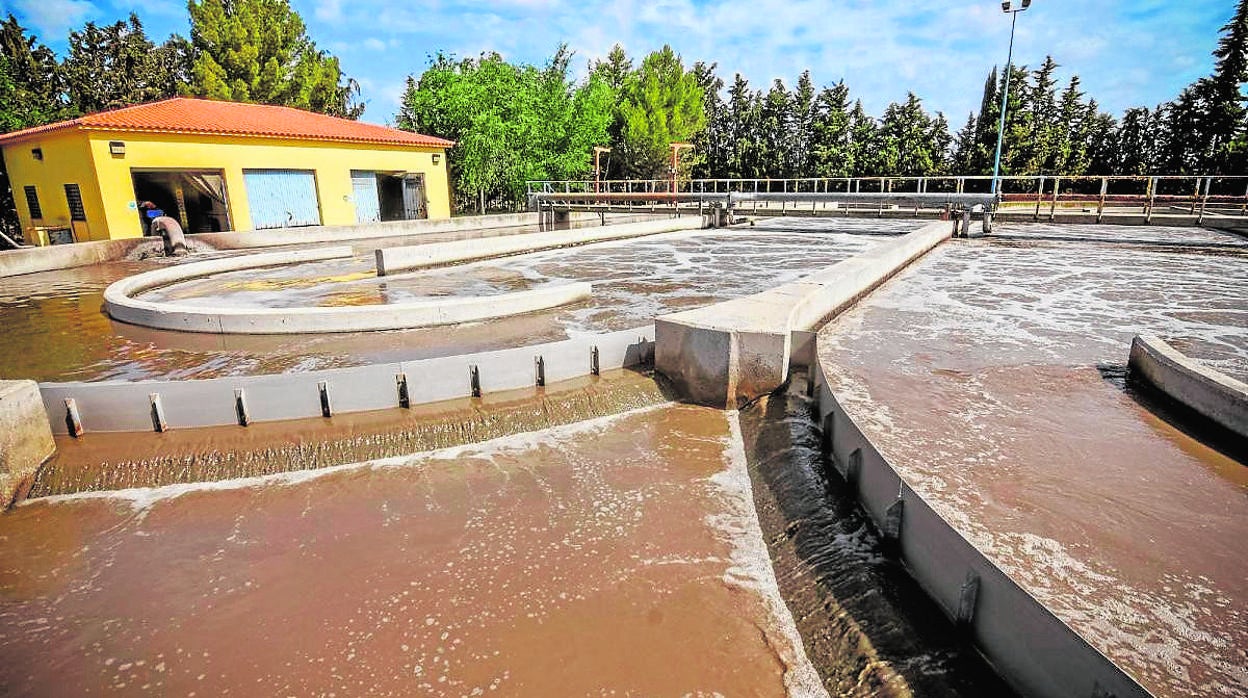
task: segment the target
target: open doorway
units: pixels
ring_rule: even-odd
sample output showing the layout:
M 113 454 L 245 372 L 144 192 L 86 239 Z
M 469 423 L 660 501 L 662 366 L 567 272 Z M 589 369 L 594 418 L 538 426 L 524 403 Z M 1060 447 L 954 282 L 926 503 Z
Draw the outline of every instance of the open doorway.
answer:
M 131 170 L 136 202 L 150 201 L 167 216 L 177 219 L 186 233 L 219 232 L 233 230 L 229 219 L 227 194 L 222 170 Z M 140 207 L 138 216 L 144 235 L 148 233 L 148 221 Z
M 423 175 L 416 173 L 397 173 L 366 171 L 352 171 L 351 175 L 358 222 L 415 220 L 427 218 L 427 202 Z

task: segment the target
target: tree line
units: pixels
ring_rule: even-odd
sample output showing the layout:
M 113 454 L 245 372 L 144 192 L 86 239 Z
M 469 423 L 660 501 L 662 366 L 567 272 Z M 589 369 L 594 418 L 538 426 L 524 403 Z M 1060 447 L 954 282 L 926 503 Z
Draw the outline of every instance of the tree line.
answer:
M 1058 63 L 1050 56 L 1038 67 L 1011 66 L 1009 76 L 994 67 L 985 81 L 980 108 L 954 133 L 944 113 L 928 111 L 915 93 L 887 106 L 881 117 L 871 116 L 843 82 L 817 88 L 809 70 L 800 74 L 791 89 L 779 78 L 762 91 L 737 72 L 729 84 L 718 75 L 716 65 L 698 61 L 689 66 L 667 45 L 635 63 L 618 45 L 579 82 L 568 79 L 568 50 L 562 46 L 544 69 L 508 64 L 495 53 L 458 61 L 439 55 L 421 76 L 409 78 L 398 126 L 458 140 L 451 161 L 460 210 L 515 206 L 521 203 L 525 180 L 592 177 L 591 150 L 596 144 L 612 148 L 602 177 L 666 179 L 670 174 L 669 143 L 689 141 L 696 147 L 680 161 L 681 176 L 708 178 L 760 178 L 990 175 L 993 169 L 1002 100 L 1008 84 L 1001 171 L 1005 175 L 1248 174 L 1248 117 L 1243 89 L 1248 80 L 1248 0 L 1239 0 L 1232 18 L 1222 29 L 1213 74 L 1190 85 L 1173 101 L 1153 107 L 1133 107 L 1117 119 L 1086 94 L 1077 75 L 1058 85 Z M 488 99 L 464 98 L 472 89 L 493 96 Z M 529 93 L 558 96 L 544 101 L 523 97 Z M 498 83 L 501 70 L 513 77 Z M 537 138 L 525 124 L 536 124 Z
M 605 178 L 667 178 L 672 142 L 690 142 L 695 147 L 680 159 L 680 175 L 714 178 L 983 175 L 991 173 L 1007 76 L 996 68 L 987 76 L 980 105 L 954 133 L 944 113 L 929 111 L 914 93 L 888 106 L 879 117 L 870 115 L 844 82 L 818 87 L 807 70 L 789 88 L 781 79 L 756 90 L 739 72 L 727 83 L 714 63 L 687 63 L 667 45 L 635 61 L 618 45 L 579 79 L 572 76 L 572 53 L 563 45 L 541 66 L 510 62 L 494 52 L 467 59 L 436 53 L 423 73 L 409 77 L 395 125 L 457 141 L 449 158 L 457 210 L 508 208 L 521 204 L 525 180 L 586 178 L 592 174 L 591 149 L 606 145 Z M 189 0 L 190 37 L 172 36 L 158 44 L 148 37 L 138 16 L 104 26 L 91 23 L 69 33 L 67 54 L 60 59 L 10 16 L 0 26 L 0 131 L 9 131 L 108 109 L 181 95 L 291 106 L 354 119 L 364 111 L 358 84 L 343 74 L 336 57 L 318 48 L 288 0 Z M 1050 57 L 1039 67 L 1011 66 L 1002 163 L 1003 174 L 1242 174 L 1248 172 L 1248 118 L 1243 89 L 1248 80 L 1248 0 L 1238 0 L 1233 16 L 1221 31 L 1213 73 L 1188 86 L 1171 103 L 1131 108 L 1117 119 L 1083 91 L 1077 75 L 1059 87 L 1056 61 Z M 0 166 L 0 204 L 12 219 L 13 203 Z

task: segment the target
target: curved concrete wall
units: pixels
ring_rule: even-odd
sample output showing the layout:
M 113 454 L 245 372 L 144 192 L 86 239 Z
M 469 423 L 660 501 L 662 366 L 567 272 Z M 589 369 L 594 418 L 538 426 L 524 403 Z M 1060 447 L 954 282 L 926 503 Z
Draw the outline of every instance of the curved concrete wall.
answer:
M 686 230 L 704 228 L 702 217 L 694 216 L 629 224 L 536 233 L 486 239 L 389 248 L 376 250 L 377 274 L 381 276 L 402 271 L 544 250 Z
M 1186 356 L 1159 338 L 1147 335 L 1134 337 L 1130 354 L 1129 366 L 1133 377 L 1141 378 L 1174 400 L 1241 438 L 1248 439 L 1248 385 Z
M 104 293 L 104 306 L 111 317 L 121 322 L 167 330 L 223 334 L 291 334 L 347 332 L 404 329 L 462 323 L 525 313 L 559 306 L 589 297 L 593 286 L 583 282 L 551 286 L 493 296 L 448 298 L 382 305 L 335 307 L 306 307 L 281 309 L 193 308 L 174 303 L 142 301 L 131 297 L 137 293 L 184 280 L 223 272 L 330 259 L 352 257 L 350 247 L 333 247 L 301 251 L 269 253 L 217 259 L 160 269 L 125 278 L 109 286 Z
M 656 319 L 656 369 L 670 379 L 684 398 L 699 404 L 734 409 L 773 391 L 787 381 L 793 332 L 811 329 L 841 311 L 923 255 L 952 236 L 955 223 L 933 223 L 853 258 L 840 262 L 794 282 L 758 294 L 692 310 L 662 316 Z
M 829 387 L 824 367 L 817 363 L 810 368 L 815 381 L 819 417 L 823 425 L 825 455 L 854 491 L 862 506 L 883 534 L 894 542 L 911 575 L 975 644 L 997 670 L 1021 695 L 1050 698 L 1144 698 L 1150 693 L 1048 609 L 984 555 L 912 489 L 842 407 Z
M 531 387 L 647 363 L 653 355 L 653 331 L 648 327 L 605 334 L 585 336 L 559 342 L 474 354 L 309 372 L 179 381 L 118 381 L 39 384 L 43 405 L 52 432 L 69 434 L 67 400 L 72 400 L 83 431 L 150 431 L 156 428 L 157 412 L 164 428 L 190 428 L 317 417 L 326 415 L 387 409 L 403 406 L 404 395 L 408 405 L 431 403 L 486 393 Z

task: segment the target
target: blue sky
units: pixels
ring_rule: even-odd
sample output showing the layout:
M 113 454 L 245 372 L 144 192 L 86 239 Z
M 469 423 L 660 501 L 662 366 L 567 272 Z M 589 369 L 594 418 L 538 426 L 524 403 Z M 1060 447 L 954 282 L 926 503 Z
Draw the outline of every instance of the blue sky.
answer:
M 583 73 L 589 60 L 602 57 L 618 41 L 634 57 L 669 42 L 687 61 L 716 61 L 726 82 L 737 71 L 763 89 L 779 76 L 790 86 L 802 69 L 808 68 L 819 85 L 843 80 L 874 115 L 914 90 L 930 109 L 945 111 L 955 130 L 978 105 L 984 79 L 994 64 L 1005 64 L 1010 20 L 992 0 L 726 0 L 533 0 L 397 2 L 390 0 L 293 0 L 315 42 L 339 57 L 346 73 L 360 81 L 368 107 L 364 119 L 384 124 L 394 117 L 406 75 L 421 73 L 432 53 L 441 50 L 464 56 L 495 49 L 511 60 L 542 63 L 562 41 L 576 50 L 576 71 Z M 1233 13 L 1234 0 L 1037 0 L 1019 19 L 1015 62 L 1035 66 L 1049 53 L 1060 63 L 1062 80 L 1078 72 L 1086 91 L 1116 115 L 1129 106 L 1156 104 L 1171 99 L 1187 84 L 1210 72 L 1219 29 Z M 58 53 L 65 50 L 67 32 L 89 20 L 104 24 L 137 11 L 153 38 L 190 31 L 184 3 L 177 0 L 0 0 L 0 15 L 12 12 Z

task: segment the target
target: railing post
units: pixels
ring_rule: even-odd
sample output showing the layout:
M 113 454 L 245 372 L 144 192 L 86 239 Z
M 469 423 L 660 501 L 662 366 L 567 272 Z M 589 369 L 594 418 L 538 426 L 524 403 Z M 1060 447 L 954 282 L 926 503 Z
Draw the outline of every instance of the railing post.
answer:
M 1154 204 L 1154 200 L 1156 195 L 1157 181 L 1156 177 L 1149 177 L 1147 192 L 1147 199 L 1145 207 L 1145 223 L 1150 225 Z
M 1036 208 L 1033 219 L 1034 223 L 1039 221 L 1043 197 L 1043 192 L 1046 181 L 1046 176 L 1041 175 L 1039 179 L 1039 184 L 1037 190 Z
M 1102 177 L 1101 182 L 1100 195 L 1098 207 L 1097 224 L 1102 223 L 1106 201 L 1109 177 Z
M 1198 177 L 1196 180 L 1196 187 L 1192 197 L 1189 214 L 1196 215 L 1196 207 L 1200 196 L 1202 180 Z
M 1055 221 L 1055 216 L 1058 199 L 1060 195 L 1060 191 L 1061 177 L 1055 177 L 1054 191 L 1050 211 L 1049 222 L 1051 223 Z
M 1203 225 L 1203 221 L 1212 183 L 1212 177 L 1207 177 L 1204 181 L 1204 193 L 1200 205 L 1199 215 L 1197 221 L 1197 225 Z

